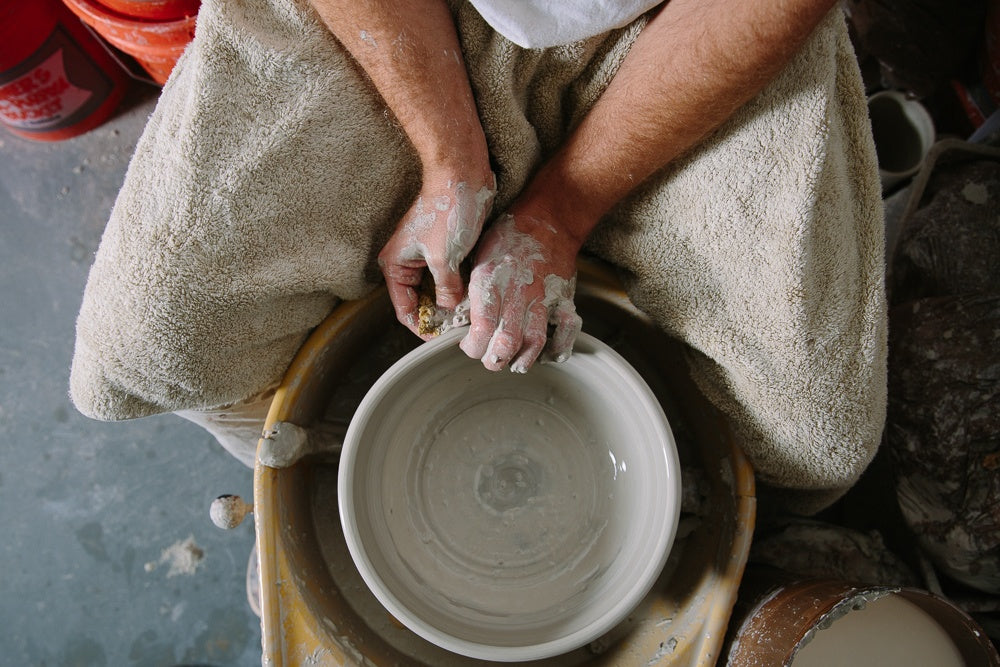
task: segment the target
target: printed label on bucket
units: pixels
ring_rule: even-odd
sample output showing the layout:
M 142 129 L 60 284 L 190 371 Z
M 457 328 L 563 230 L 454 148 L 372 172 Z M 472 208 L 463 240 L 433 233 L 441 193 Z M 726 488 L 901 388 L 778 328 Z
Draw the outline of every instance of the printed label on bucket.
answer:
M 105 100 L 112 89 L 112 81 L 71 38 L 61 26 L 57 26 L 46 42 L 28 58 L 17 66 L 0 74 L 0 122 L 21 131 L 32 132 L 49 132 L 74 125 L 94 111 Z

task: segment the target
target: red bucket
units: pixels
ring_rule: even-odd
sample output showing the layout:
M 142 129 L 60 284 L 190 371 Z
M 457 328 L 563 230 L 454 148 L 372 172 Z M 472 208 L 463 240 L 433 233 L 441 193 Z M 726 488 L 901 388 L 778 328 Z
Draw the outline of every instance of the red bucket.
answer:
M 200 0 L 99 0 L 100 4 L 122 15 L 152 21 L 172 21 L 197 15 L 200 5 Z
M 0 0 L 0 123 L 13 133 L 29 139 L 44 141 L 63 140 L 86 132 L 104 122 L 113 112 L 126 92 L 129 79 L 101 43 L 57 0 Z
M 135 58 L 160 86 L 165 83 L 177 61 L 194 35 L 197 10 L 200 3 L 181 0 L 160 3 L 124 2 L 120 0 L 110 0 L 106 3 L 93 0 L 64 0 L 65 4 L 78 16 L 115 47 Z M 146 9 L 154 13 L 146 18 L 129 15 L 113 9 L 111 5 L 138 12 L 143 4 L 150 4 Z M 156 20 L 155 14 L 158 10 L 163 15 L 182 13 L 179 18 Z

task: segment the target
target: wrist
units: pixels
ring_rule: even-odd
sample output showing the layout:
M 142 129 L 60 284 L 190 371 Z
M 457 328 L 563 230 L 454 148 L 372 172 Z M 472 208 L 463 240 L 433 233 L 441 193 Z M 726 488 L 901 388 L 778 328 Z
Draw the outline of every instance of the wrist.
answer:
M 422 180 L 425 186 L 430 185 L 447 186 L 462 182 L 478 186 L 485 185 L 495 192 L 496 186 L 495 177 L 492 171 L 488 153 L 484 141 L 481 146 L 474 145 L 427 147 L 418 150 L 418 156 L 421 162 Z
M 474 108 L 467 113 L 442 117 L 428 114 L 418 119 L 411 119 L 402 125 L 418 156 L 425 177 L 445 177 L 457 174 L 463 174 L 492 177 L 488 147 L 483 129 Z
M 551 226 L 564 238 L 564 242 L 576 252 L 580 250 L 591 232 L 610 205 L 605 205 L 590 192 L 564 177 L 564 173 L 549 164 L 539 171 L 519 197 L 513 208 L 518 213 Z
M 423 191 L 451 191 L 464 188 L 477 192 L 485 188 L 489 193 L 491 202 L 496 192 L 496 179 L 491 169 L 488 157 L 467 155 L 464 159 L 426 161 L 422 161 L 422 171 L 421 175 L 422 187 Z

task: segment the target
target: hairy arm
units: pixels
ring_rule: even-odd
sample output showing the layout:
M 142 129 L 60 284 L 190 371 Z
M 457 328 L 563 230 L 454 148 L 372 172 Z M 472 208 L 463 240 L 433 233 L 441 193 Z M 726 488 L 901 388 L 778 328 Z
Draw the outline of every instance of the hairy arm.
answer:
M 712 132 L 766 85 L 780 71 L 834 4 L 836 0 L 670 0 L 645 28 L 609 87 L 559 152 L 542 168 L 524 199 L 551 209 L 580 243 L 600 217 L 641 182 Z M 544 201 L 544 190 L 555 185 L 561 194 L 557 201 Z
M 419 156 L 422 167 L 421 192 L 378 257 L 398 318 L 415 331 L 419 287 L 425 268 L 433 275 L 438 305 L 453 309 L 465 291 L 458 267 L 478 239 L 495 190 L 485 137 L 481 127 L 451 14 L 443 0 L 395 2 L 384 0 L 311 0 L 322 20 L 362 67 L 400 123 Z
M 531 245 L 534 253 L 526 261 L 536 279 L 528 283 L 499 285 L 484 267 L 488 258 L 479 258 L 470 288 L 472 327 L 461 348 L 495 370 L 509 363 L 516 370 L 526 370 L 545 342 L 545 324 L 539 324 L 539 304 L 546 302 L 543 285 L 550 276 L 571 282 L 577 253 L 600 217 L 644 180 L 703 139 L 766 85 L 780 71 L 834 4 L 833 0 L 669 0 L 643 30 L 608 88 L 559 151 L 542 167 L 509 211 L 508 224 L 483 236 L 483 248 L 505 243 L 497 234 L 516 239 L 520 246 Z M 580 326 L 566 317 L 566 298 L 555 300 L 556 310 L 549 309 L 549 323 L 556 324 L 554 357 L 565 357 L 573 339 L 558 328 Z

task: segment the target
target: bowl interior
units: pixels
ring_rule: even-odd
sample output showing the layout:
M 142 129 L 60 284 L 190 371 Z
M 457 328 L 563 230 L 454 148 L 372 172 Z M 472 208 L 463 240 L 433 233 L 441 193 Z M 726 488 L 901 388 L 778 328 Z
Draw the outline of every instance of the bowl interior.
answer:
M 354 415 L 341 456 L 338 494 L 346 541 L 360 573 L 377 598 L 399 621 L 424 638 L 457 653 L 492 660 L 527 660 L 564 653 L 597 638 L 624 618 L 655 582 L 672 544 L 679 513 L 680 475 L 675 444 L 662 409 L 639 375 L 619 355 L 597 339 L 581 333 L 572 356 L 566 363 L 536 365 L 528 374 L 491 373 L 456 347 L 463 331 L 452 331 L 406 355 L 375 383 Z

